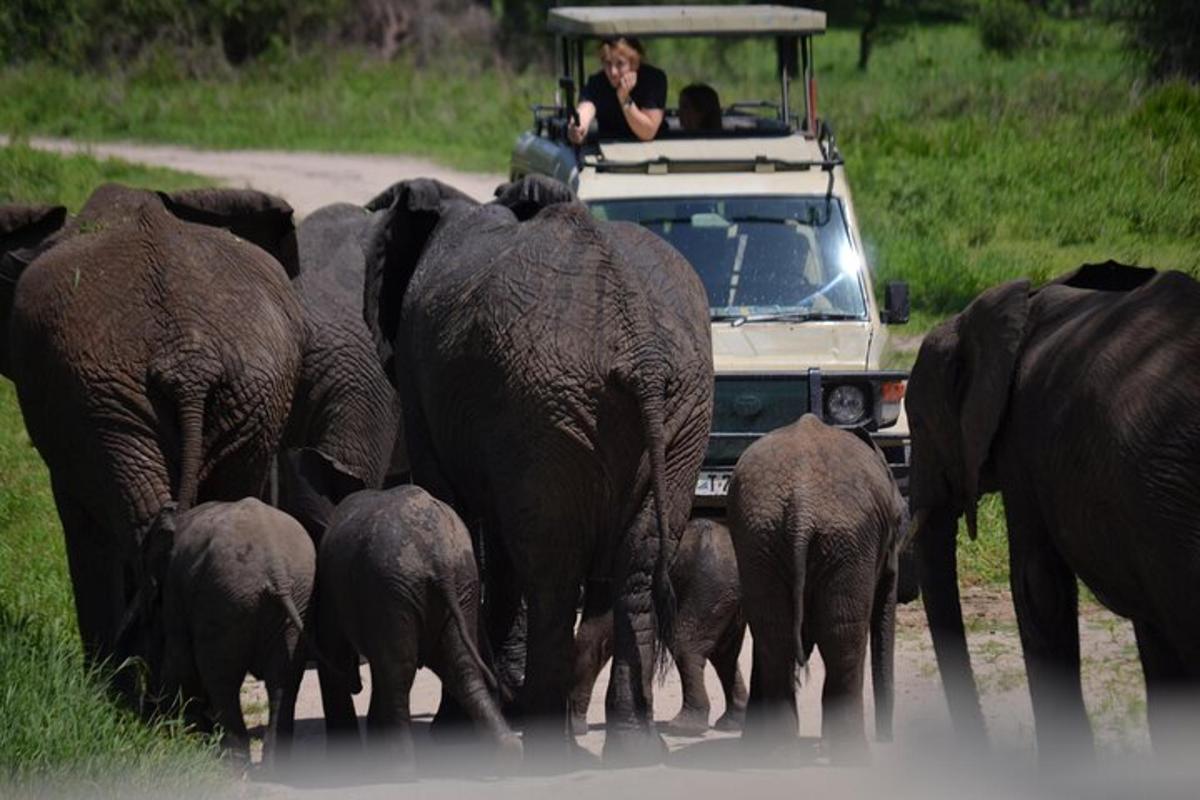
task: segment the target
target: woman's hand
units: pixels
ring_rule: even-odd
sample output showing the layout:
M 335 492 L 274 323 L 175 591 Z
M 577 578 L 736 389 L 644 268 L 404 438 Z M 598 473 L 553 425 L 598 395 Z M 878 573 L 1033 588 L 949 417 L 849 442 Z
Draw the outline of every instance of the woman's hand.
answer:
M 632 91 L 636 85 L 637 81 L 637 71 L 630 71 L 623 74 L 620 78 L 616 87 L 617 97 L 623 107 L 628 101 Z
M 580 145 L 584 142 L 591 124 L 596 114 L 595 105 L 590 101 L 585 100 L 576 107 L 578 122 L 569 122 L 567 129 L 568 138 L 573 144 Z

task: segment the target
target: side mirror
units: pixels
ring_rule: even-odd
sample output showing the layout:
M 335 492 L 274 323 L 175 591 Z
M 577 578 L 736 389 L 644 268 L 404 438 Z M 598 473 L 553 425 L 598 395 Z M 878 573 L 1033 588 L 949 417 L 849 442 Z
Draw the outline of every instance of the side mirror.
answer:
M 887 283 L 885 287 L 884 308 L 881 318 L 885 324 L 903 324 L 909 322 L 910 312 L 910 305 L 908 287 L 906 282 L 895 281 Z

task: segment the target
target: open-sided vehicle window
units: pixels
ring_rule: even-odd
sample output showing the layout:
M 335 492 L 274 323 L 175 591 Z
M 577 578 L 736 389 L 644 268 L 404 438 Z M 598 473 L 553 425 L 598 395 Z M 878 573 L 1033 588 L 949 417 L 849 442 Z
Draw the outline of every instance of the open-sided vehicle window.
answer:
M 852 246 L 839 200 L 823 197 L 689 197 L 677 198 L 600 201 L 589 203 L 594 215 L 602 219 L 636 222 L 663 237 L 689 260 L 706 286 L 713 319 L 753 321 L 827 319 L 867 319 L 867 310 L 861 278 L 862 259 Z

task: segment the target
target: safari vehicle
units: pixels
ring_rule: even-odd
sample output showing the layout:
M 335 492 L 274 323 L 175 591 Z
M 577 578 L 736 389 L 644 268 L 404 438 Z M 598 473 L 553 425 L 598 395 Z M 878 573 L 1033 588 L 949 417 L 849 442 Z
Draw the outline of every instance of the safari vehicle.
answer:
M 696 510 L 721 513 L 734 463 L 750 442 L 810 411 L 838 427 L 866 426 L 905 488 L 909 461 L 909 436 L 902 403 L 907 373 L 879 368 L 888 324 L 908 321 L 907 285 L 895 282 L 886 286 L 884 308 L 877 306 L 844 167 L 830 127 L 817 117 L 812 43 L 826 29 L 823 12 L 782 6 L 651 6 L 647 7 L 561 7 L 550 10 L 548 27 L 556 36 L 562 70 L 555 104 L 534 107 L 533 128 L 519 137 L 510 161 L 512 178 L 538 172 L 569 184 L 599 219 L 634 221 L 664 237 L 692 263 L 709 294 L 716 379 L 713 432 L 696 489 Z M 721 129 L 700 133 L 683 130 L 677 109 L 668 108 L 660 134 L 650 142 L 599 139 L 593 130 L 580 148 L 566 138 L 567 122 L 574 117 L 574 91 L 594 68 L 597 40 L 619 35 L 648 39 L 679 36 L 756 37 L 774 41 L 779 80 L 778 101 L 740 100 L 722 109 Z M 794 107 L 792 83 L 801 82 L 802 104 Z

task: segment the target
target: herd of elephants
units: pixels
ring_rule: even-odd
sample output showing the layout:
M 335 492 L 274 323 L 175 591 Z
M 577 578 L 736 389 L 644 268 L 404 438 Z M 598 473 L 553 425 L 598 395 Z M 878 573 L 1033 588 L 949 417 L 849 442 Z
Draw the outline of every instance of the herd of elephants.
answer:
M 977 500 L 988 491 L 1004 495 L 1012 589 L 1042 758 L 1085 755 L 1094 748 L 1081 690 L 1077 578 L 1113 611 L 1132 620 L 1144 672 L 1153 747 L 1171 747 L 1173 726 L 1198 720 L 1188 696 L 1200 678 L 1200 285 L 1187 275 L 1108 263 L 1087 265 L 1038 287 L 1018 280 L 991 288 L 924 337 L 907 390 L 913 467 L 905 499 L 866 432 L 832 428 L 810 414 L 754 443 L 736 464 L 726 519 L 690 519 L 695 485 L 710 433 L 714 380 L 707 295 L 687 261 L 654 233 L 631 223 L 597 221 L 564 185 L 534 177 L 504 185 L 484 204 L 432 179 L 401 181 L 364 205 L 330 204 L 296 224 L 285 201 L 253 190 L 205 189 L 165 193 L 104 184 L 73 217 L 63 207 L 0 205 L 0 369 L 15 385 L 29 437 L 46 463 L 62 526 L 83 649 L 91 665 L 140 657 L 150 677 L 148 694 L 119 670 L 115 691 L 148 713 L 175 706 L 244 756 L 249 745 L 238 693 L 248 670 L 266 682 L 270 708 L 264 757 L 287 755 L 302 671 L 316 660 L 328 735 L 356 741 L 360 661 L 372 671 L 366 749 L 405 768 L 413 764 L 409 695 L 418 666 L 431 667 L 444 682 L 438 722 L 470 725 L 492 742 L 499 765 L 566 753 L 585 718 L 595 676 L 611 655 L 604 760 L 620 764 L 661 761 L 664 749 L 653 719 L 653 679 L 670 656 L 679 668 L 685 702 L 671 729 L 698 734 L 710 725 L 702 672 L 711 660 L 725 689 L 725 714 L 714 724 L 767 744 L 796 736 L 795 678 L 815 646 L 824 662 L 823 737 L 834 762 L 865 760 L 864 674 L 869 642 L 878 738 L 890 737 L 898 550 L 911 538 L 946 697 L 960 739 L 984 743 L 984 723 L 968 656 L 955 566 L 959 517 L 974 536 Z M 737 664 L 747 625 L 754 643 L 748 691 Z

